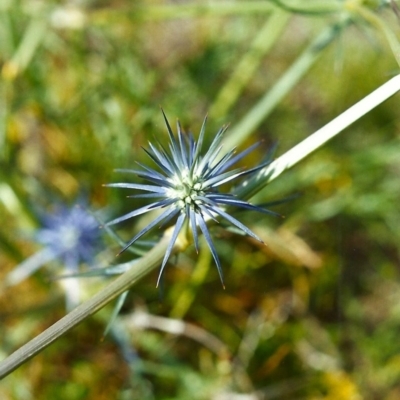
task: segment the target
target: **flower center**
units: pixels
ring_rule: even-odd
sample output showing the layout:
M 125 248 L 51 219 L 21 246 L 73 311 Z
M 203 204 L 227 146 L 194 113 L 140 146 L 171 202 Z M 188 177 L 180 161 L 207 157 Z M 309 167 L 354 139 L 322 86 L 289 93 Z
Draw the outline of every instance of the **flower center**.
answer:
M 76 247 L 79 241 L 80 235 L 80 230 L 74 226 L 66 225 L 67 226 L 63 226 L 59 229 L 59 233 L 62 239 L 62 244 L 64 249 L 68 250 L 72 249 Z
M 187 203 L 193 207 L 198 203 L 197 197 L 205 194 L 203 189 L 201 180 L 196 177 L 190 176 L 187 170 L 183 171 L 182 176 L 176 176 L 173 178 L 174 188 L 170 190 L 170 197 L 178 198 L 179 200 L 178 204 L 180 208 L 185 208 Z

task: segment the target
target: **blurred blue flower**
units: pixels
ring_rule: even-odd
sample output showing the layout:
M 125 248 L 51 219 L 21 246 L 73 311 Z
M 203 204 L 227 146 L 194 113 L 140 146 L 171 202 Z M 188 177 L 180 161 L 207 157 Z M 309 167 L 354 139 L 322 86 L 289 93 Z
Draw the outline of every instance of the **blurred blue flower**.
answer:
M 47 214 L 43 216 L 43 228 L 39 229 L 35 236 L 37 242 L 51 249 L 61 259 L 68 270 L 76 270 L 81 261 L 91 264 L 99 247 L 100 232 L 99 225 L 94 216 L 81 206 L 76 205 L 70 208 L 63 206 L 59 206 L 53 214 Z
M 256 144 L 235 156 L 235 148 L 221 157 L 220 153 L 222 148 L 221 143 L 226 127 L 220 128 L 206 153 L 201 154 L 206 122 L 205 117 L 197 142 L 192 135 L 183 133 L 179 121 L 177 123 L 178 138 L 176 139 L 164 112 L 163 113 L 170 141 L 169 146 L 169 153 L 160 142 L 157 147 L 149 142 L 150 149 L 145 151 L 158 168 L 158 171 L 138 163 L 142 170 L 120 169 L 116 171 L 133 173 L 152 184 L 120 183 L 112 183 L 104 186 L 140 190 L 148 193 L 133 195 L 128 197 L 156 199 L 152 203 L 128 213 L 107 223 L 108 226 L 160 208 L 163 212 L 131 239 L 121 252 L 125 250 L 156 225 L 164 225 L 176 217 L 176 224 L 160 270 L 157 285 L 179 234 L 185 224 L 190 226 L 196 250 L 198 251 L 198 228 L 203 233 L 217 266 L 222 284 L 223 276 L 220 261 L 210 235 L 206 222 L 210 219 L 215 220 L 220 216 L 250 236 L 261 242 L 260 238 L 248 228 L 226 211 L 226 207 L 234 206 L 265 213 L 277 215 L 276 213 L 241 200 L 229 193 L 221 193 L 218 188 L 224 184 L 264 167 L 268 162 L 251 169 L 229 169 L 258 145 Z
M 44 214 L 41 218 L 42 227 L 38 229 L 33 236 L 33 240 L 44 247 L 43 248 L 21 263 L 6 276 L 5 284 L 8 286 L 16 285 L 31 275 L 41 267 L 50 262 L 57 260 L 63 267 L 65 274 L 76 274 L 79 270 L 79 266 L 83 263 L 93 265 L 95 261 L 95 256 L 100 244 L 100 234 L 99 225 L 94 216 L 83 207 L 77 205 L 69 208 L 63 205 L 58 205 L 53 212 Z M 62 279 L 62 284 L 66 292 L 67 302 L 68 309 L 79 303 L 79 284 L 76 278 Z

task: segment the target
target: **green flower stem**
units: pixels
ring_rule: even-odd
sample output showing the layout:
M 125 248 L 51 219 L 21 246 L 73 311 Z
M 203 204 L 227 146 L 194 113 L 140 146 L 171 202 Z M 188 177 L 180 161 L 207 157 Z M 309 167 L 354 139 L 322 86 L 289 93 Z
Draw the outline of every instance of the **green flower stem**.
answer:
M 42 15 L 32 17 L 21 42 L 11 60 L 10 60 L 3 65 L 1 72 L 1 76 L 6 80 L 12 80 L 16 78 L 18 74 L 25 70 L 34 56 L 36 51 L 45 37 L 48 28 L 46 20 Z
M 216 118 L 220 119 L 224 118 L 227 113 L 239 97 L 248 82 L 254 74 L 263 59 L 276 43 L 280 37 L 290 18 L 291 14 L 277 10 L 271 14 L 267 21 L 261 29 L 249 48 L 247 52 L 239 62 L 234 71 L 217 96 L 209 111 L 209 118 L 212 119 Z
M 295 165 L 353 123 L 383 102 L 395 94 L 400 90 L 400 75 L 397 75 L 371 93 L 320 129 L 310 136 L 288 151 L 269 165 L 261 170 L 251 178 L 241 184 L 234 193 L 238 198 L 245 199 L 249 199 L 258 192 L 288 169 Z
M 201 237 L 202 241 L 200 245 L 200 251 L 196 266 L 191 274 L 189 282 L 186 283 L 182 291 L 170 313 L 170 318 L 182 319 L 188 311 L 193 303 L 197 294 L 197 290 L 204 282 L 206 278 L 212 262 L 212 257 L 211 253 L 207 247 L 207 244 L 203 237 Z
M 288 6 L 279 1 L 251 0 L 241 2 L 225 1 L 191 2 L 176 4 L 139 5 L 135 10 L 134 17 L 148 20 L 169 19 L 196 17 L 203 17 L 208 15 L 217 16 L 233 15 L 238 14 L 242 15 L 249 14 L 262 14 L 277 10 L 283 10 L 308 15 L 319 15 L 335 13 L 343 9 L 343 5 L 342 1 L 324 0 L 314 1 L 309 4 L 301 0 L 293 3 L 293 7 Z M 115 14 L 120 12 L 118 9 Z
M 381 18 L 375 13 L 370 10 L 364 6 L 355 2 L 349 2 L 346 8 L 351 12 L 355 13 L 356 16 L 361 16 L 366 21 L 376 28 L 377 30 L 381 31 L 386 38 L 387 41 L 399 66 L 400 66 L 400 44 L 394 31 L 390 29 L 386 21 Z
M 229 134 L 224 141 L 224 148 L 233 148 L 244 142 L 250 135 L 273 110 L 276 106 L 292 89 L 297 83 L 317 60 L 322 53 L 322 50 L 328 46 L 346 24 L 350 23 L 350 20 L 346 18 L 341 22 L 323 30 L 303 52 L 287 71 L 283 74 L 277 82 L 243 118 L 236 126 L 230 129 Z
M 139 18 L 142 18 L 148 20 L 185 18 L 194 17 L 203 17 L 206 15 L 222 15 L 239 14 L 268 13 L 277 9 L 279 7 L 274 4 L 262 0 L 258 1 L 239 2 L 225 1 L 174 4 L 150 6 L 138 6 L 135 11 Z
M 21 365 L 39 353 L 56 340 L 81 322 L 89 316 L 94 314 L 111 301 L 127 290 L 141 278 L 149 273 L 154 269 L 160 266 L 170 240 L 171 232 L 171 228 L 165 232 L 160 242 L 149 252 L 141 258 L 132 262 L 132 268 L 116 279 L 86 302 L 80 305 L 50 327 L 13 353 L 0 363 L 0 379 L 6 376 Z M 174 251 L 182 251 L 187 244 L 179 241 L 175 246 Z

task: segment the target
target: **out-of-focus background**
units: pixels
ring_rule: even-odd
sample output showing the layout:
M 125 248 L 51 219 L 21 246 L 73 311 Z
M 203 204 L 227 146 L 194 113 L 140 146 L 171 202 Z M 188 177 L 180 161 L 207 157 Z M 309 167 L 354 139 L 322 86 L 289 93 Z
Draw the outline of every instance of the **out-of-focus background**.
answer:
M 399 72 L 393 45 L 399 37 L 399 14 L 396 2 L 362 1 L 136 1 L 72 1 L 2 0 L 0 6 L 0 281 L 18 265 L 44 249 L 35 238 L 45 213 L 52 214 L 60 203 L 68 207 L 80 202 L 107 221 L 139 206 L 144 202 L 126 198 L 126 191 L 101 187 L 105 183 L 123 180 L 114 168 L 137 168 L 136 162 L 151 163 L 142 148 L 151 140 L 168 140 L 159 107 L 163 107 L 172 124 L 178 117 L 184 128 L 198 134 L 204 115 L 208 113 L 207 144 L 222 124 L 231 123 L 226 136 L 227 150 L 232 143 L 241 149 L 262 139 L 261 145 L 241 165 L 250 167 L 260 162 L 274 143 L 278 144 L 276 155 L 282 154 Z M 273 207 L 285 219 L 242 212 L 237 216 L 266 242 L 266 246 L 227 230 L 213 229 L 213 237 L 224 268 L 226 287 L 224 291 L 206 245 L 198 256 L 191 247 L 168 265 L 161 290 L 156 288 L 157 270 L 134 285 L 110 333 L 102 337 L 114 305 L 90 318 L 0 383 L 0 398 L 21 400 L 40 399 L 231 399 L 394 400 L 400 398 L 400 206 L 400 140 L 399 99 L 397 95 L 351 126 L 338 137 L 257 194 L 254 203 L 264 203 L 299 194 L 296 198 Z M 36 272 L 12 287 L 2 288 L 0 295 L 0 353 L 2 359 L 66 313 L 63 281 L 53 279 L 64 270 L 63 259 L 52 259 Z M 102 231 L 103 239 L 94 259 L 96 266 L 113 265 L 120 246 L 112 236 Z M 112 227 L 124 241 L 149 220 L 143 217 Z M 105 285 L 106 278 L 81 278 L 83 299 Z M 273 102 L 284 91 L 284 84 L 273 95 L 270 90 L 286 74 L 293 78 L 281 101 Z M 270 111 L 260 102 L 268 94 L 272 100 Z M 137 256 L 126 252 L 116 261 L 125 262 Z M 306 51 L 315 40 L 322 42 L 312 51 Z M 243 120 L 255 124 L 249 129 L 243 126 Z M 83 262 L 79 269 L 84 272 L 89 265 Z M 156 240 L 158 231 L 146 238 Z

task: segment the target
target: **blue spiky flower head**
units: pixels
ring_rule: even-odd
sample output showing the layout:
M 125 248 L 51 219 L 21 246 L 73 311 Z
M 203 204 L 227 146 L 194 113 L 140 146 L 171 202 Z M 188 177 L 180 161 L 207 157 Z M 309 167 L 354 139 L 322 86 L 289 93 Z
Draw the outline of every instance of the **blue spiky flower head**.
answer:
M 34 233 L 32 240 L 41 245 L 41 249 L 36 253 L 26 259 L 18 265 L 6 276 L 5 283 L 8 286 L 16 285 L 31 275 L 40 268 L 49 263 L 56 261 L 61 265 L 66 274 L 77 274 L 79 267 L 82 263 L 93 265 L 95 261 L 95 256 L 99 248 L 100 240 L 100 232 L 99 225 L 95 217 L 82 206 L 77 205 L 70 207 L 58 203 L 52 212 L 43 213 L 40 219 L 41 225 Z M 63 280 L 63 285 L 66 293 L 67 303 L 67 307 L 71 308 L 76 305 L 79 299 L 79 287 L 77 279 L 73 278 Z
M 186 223 L 190 227 L 197 252 L 198 250 L 198 228 L 203 233 L 215 261 L 222 283 L 223 279 L 221 264 L 207 226 L 207 220 L 216 220 L 220 216 L 250 236 L 261 242 L 260 238 L 248 228 L 226 211 L 227 206 L 234 206 L 271 214 L 277 214 L 271 211 L 251 204 L 246 201 L 236 198 L 233 194 L 219 192 L 220 186 L 244 175 L 253 172 L 266 165 L 264 164 L 252 169 L 230 168 L 255 148 L 257 144 L 236 155 L 234 149 L 221 156 L 221 142 L 227 127 L 222 127 L 217 133 L 208 150 L 203 155 L 202 148 L 205 133 L 206 117 L 202 125 L 197 142 L 191 134 L 184 134 L 178 120 L 177 125 L 177 139 L 173 133 L 170 125 L 163 111 L 164 119 L 169 137 L 169 143 L 168 150 L 160 143 L 156 146 L 149 142 L 150 149 L 145 151 L 159 169 L 157 170 L 138 163 L 142 170 L 120 169 L 116 171 L 132 173 L 142 178 L 151 184 L 123 183 L 112 183 L 104 186 L 111 187 L 139 190 L 146 193 L 128 196 L 130 197 L 155 199 L 150 204 L 130 212 L 105 224 L 112 225 L 145 213 L 158 209 L 162 210 L 161 214 L 157 217 L 131 239 L 121 251 L 122 252 L 150 230 L 157 225 L 164 225 L 175 217 L 176 223 L 160 269 L 157 285 L 179 234 Z
M 71 207 L 59 204 L 56 208 L 54 212 L 43 215 L 42 220 L 42 227 L 38 229 L 35 235 L 36 241 L 46 247 L 50 248 L 63 262 L 64 266 L 71 271 L 75 271 L 81 262 L 91 264 L 98 249 L 100 237 L 99 225 L 94 216 L 83 207 L 78 205 Z

